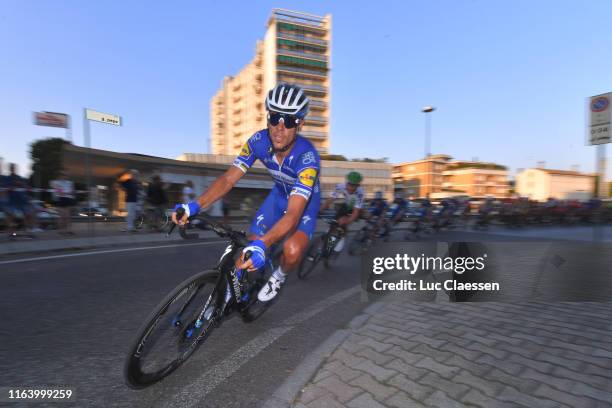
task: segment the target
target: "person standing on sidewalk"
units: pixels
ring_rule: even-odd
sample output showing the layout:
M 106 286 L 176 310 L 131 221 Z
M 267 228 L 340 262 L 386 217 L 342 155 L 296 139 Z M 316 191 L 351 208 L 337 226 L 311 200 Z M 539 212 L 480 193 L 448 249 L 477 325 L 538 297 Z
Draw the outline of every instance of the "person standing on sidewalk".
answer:
M 8 182 L 7 177 L 3 175 L 3 163 L 0 157 L 0 212 L 6 213 L 8 209 Z
M 60 216 L 58 228 L 61 234 L 74 234 L 70 229 L 70 213 L 75 201 L 74 190 L 74 185 L 72 181 L 68 179 L 67 174 L 64 170 L 60 171 L 58 179 L 54 180 L 50 182 L 54 202 L 58 210 Z
M 15 236 L 17 220 L 22 218 L 24 227 L 31 233 L 35 233 L 43 231 L 35 225 L 35 209 L 31 204 L 28 194 L 29 186 L 26 180 L 17 174 L 17 165 L 10 162 L 9 167 L 10 174 L 6 178 L 6 183 L 8 190 L 8 201 L 7 222 L 11 236 Z
M 160 230 L 161 220 L 168 201 L 160 176 L 157 175 L 152 178 L 152 181 L 149 185 L 147 191 L 147 196 L 146 200 L 151 207 L 151 214 L 150 227 L 158 231 Z
M 126 193 L 126 198 L 125 198 L 127 213 L 127 232 L 136 232 L 134 224 L 136 216 L 138 202 L 139 190 L 140 188 L 138 180 L 138 170 L 132 169 L 119 179 L 120 182 Z

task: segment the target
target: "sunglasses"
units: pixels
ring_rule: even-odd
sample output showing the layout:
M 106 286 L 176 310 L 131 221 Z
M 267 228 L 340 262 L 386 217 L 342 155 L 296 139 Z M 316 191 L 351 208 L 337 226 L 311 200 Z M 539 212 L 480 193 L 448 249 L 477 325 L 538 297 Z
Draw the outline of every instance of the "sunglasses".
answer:
M 268 119 L 269 123 L 273 126 L 277 126 L 280 122 L 282 118 L 285 128 L 290 129 L 294 128 L 299 125 L 301 119 L 293 115 L 278 113 L 273 112 L 268 114 Z
M 346 184 L 350 187 L 357 188 L 359 187 L 359 184 L 349 183 Z

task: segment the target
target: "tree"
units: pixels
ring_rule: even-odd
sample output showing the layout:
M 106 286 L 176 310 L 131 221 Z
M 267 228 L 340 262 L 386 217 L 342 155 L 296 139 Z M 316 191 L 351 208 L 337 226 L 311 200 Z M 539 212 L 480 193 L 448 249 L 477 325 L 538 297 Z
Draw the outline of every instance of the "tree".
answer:
M 32 169 L 31 182 L 34 187 L 48 188 L 50 181 L 56 179 L 63 167 L 63 148 L 68 142 L 61 138 L 49 138 L 33 142 L 30 146 L 30 157 L 32 161 Z

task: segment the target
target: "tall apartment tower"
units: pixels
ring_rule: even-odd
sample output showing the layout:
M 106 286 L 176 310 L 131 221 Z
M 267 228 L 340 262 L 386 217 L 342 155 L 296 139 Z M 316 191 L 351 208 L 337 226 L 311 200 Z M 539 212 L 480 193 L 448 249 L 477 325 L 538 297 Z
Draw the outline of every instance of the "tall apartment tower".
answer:
M 304 13 L 279 9 L 274 9 L 268 22 L 264 40 L 257 40 L 254 58 L 234 77 L 224 77 L 222 86 L 212 98 L 210 104 L 211 134 L 212 154 L 237 154 L 245 141 L 256 131 L 266 127 L 266 113 L 264 103 L 266 92 L 280 82 L 294 83 L 302 87 L 310 99 L 310 110 L 301 133 L 313 143 L 320 153 L 328 153 L 330 144 L 330 70 L 331 48 L 331 14 L 322 17 Z

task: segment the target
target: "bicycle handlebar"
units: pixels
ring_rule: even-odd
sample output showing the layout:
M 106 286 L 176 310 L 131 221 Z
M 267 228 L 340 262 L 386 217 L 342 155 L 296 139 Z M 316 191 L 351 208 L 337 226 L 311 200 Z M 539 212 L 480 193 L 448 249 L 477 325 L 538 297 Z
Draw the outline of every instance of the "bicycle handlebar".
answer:
M 200 220 L 210 227 L 218 236 L 228 238 L 240 246 L 244 246 L 248 245 L 249 241 L 243 231 L 235 231 L 230 227 L 219 223 L 213 220 L 208 216 L 204 214 L 200 214 L 188 218 L 191 220 L 196 218 Z M 186 225 L 179 225 L 179 234 L 184 239 L 195 239 L 199 238 L 199 234 L 190 234 L 186 232 Z M 177 220 L 183 217 L 185 213 L 184 208 L 178 208 L 176 211 L 176 216 Z M 173 223 L 166 236 L 170 236 L 177 224 Z

